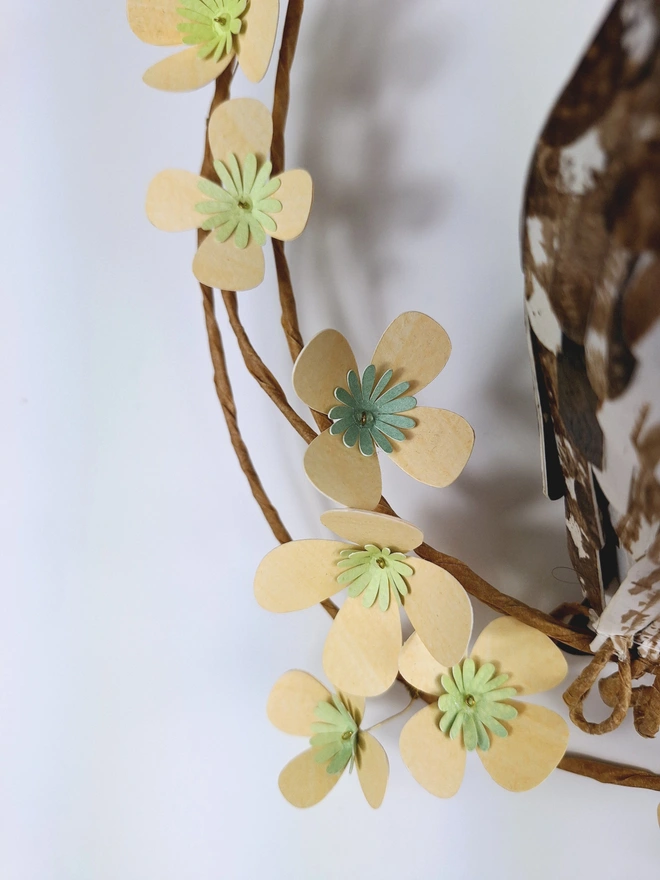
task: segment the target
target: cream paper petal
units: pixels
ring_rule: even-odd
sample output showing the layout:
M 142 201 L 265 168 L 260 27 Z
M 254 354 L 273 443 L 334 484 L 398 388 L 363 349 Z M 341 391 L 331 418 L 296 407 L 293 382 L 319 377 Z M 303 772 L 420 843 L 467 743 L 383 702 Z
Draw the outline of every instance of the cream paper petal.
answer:
M 394 449 L 390 457 L 403 470 L 415 479 L 430 486 L 443 487 L 450 485 L 460 474 L 468 461 L 474 444 L 474 432 L 468 422 L 460 416 L 447 410 L 424 407 L 417 407 L 408 414 L 416 421 L 416 426 L 406 431 L 406 438 L 403 442 L 391 441 Z
M 367 697 L 381 694 L 391 686 L 397 675 L 399 653 L 401 646 L 401 626 L 398 603 L 391 599 L 388 611 L 382 612 L 377 604 L 365 609 L 361 597 L 346 599 L 330 629 L 323 652 L 323 666 L 326 674 L 332 683 L 342 691 Z
M 517 792 L 530 790 L 540 784 L 558 765 L 565 753 L 569 737 L 568 725 L 557 713 L 542 706 L 510 701 L 518 711 L 518 716 L 506 724 L 510 731 L 507 737 L 492 736 L 490 748 L 486 751 L 477 751 L 486 770 L 497 784 L 510 791 Z
M 441 676 L 448 673 L 449 669 L 436 661 L 421 641 L 417 633 L 413 633 L 407 640 L 403 646 L 399 658 L 399 670 L 403 678 L 416 689 L 422 692 L 438 696 L 442 691 Z
M 329 329 L 319 333 L 310 340 L 300 353 L 295 363 L 293 371 L 293 387 L 299 398 L 313 410 L 327 414 L 338 402 L 334 395 L 335 388 L 346 386 L 348 372 L 352 370 L 357 373 L 358 367 L 350 345 L 343 335 L 337 331 Z
M 210 118 L 208 131 L 209 143 L 214 160 L 227 164 L 232 153 L 241 164 L 248 154 L 254 154 L 260 165 L 266 160 L 270 152 L 273 130 L 273 126 L 271 114 L 263 103 L 253 98 L 237 98 L 223 102 L 215 109 Z
M 299 755 L 286 765 L 279 777 L 279 788 L 285 799 L 295 807 L 304 808 L 311 807 L 318 803 L 329 793 L 339 780 L 343 773 L 329 774 L 327 770 L 327 763 L 320 764 L 315 761 L 314 755 L 317 750 L 309 749 Z
M 393 551 L 406 553 L 423 543 L 423 533 L 413 525 L 396 517 L 359 509 L 336 509 L 327 511 L 320 516 L 321 522 L 329 529 L 342 538 L 363 547 L 367 544 L 374 544 L 381 548 L 386 547 Z
M 270 233 L 272 237 L 284 241 L 288 241 L 296 238 L 302 233 L 307 223 L 313 199 L 313 188 L 312 179 L 309 173 L 302 169 L 288 170 L 279 175 L 280 186 L 275 192 L 272 197 L 282 203 L 282 210 L 272 215 L 277 227 L 275 231 Z
M 328 598 L 344 588 L 336 580 L 341 571 L 337 566 L 341 551 L 347 548 L 346 543 L 313 539 L 288 542 L 277 547 L 265 556 L 259 565 L 254 580 L 254 593 L 259 605 L 267 610 L 279 613 L 296 611 L 311 607 Z
M 251 289 L 258 286 L 264 278 L 265 264 L 262 247 L 251 237 L 246 248 L 237 247 L 232 236 L 225 242 L 219 242 L 212 231 L 198 249 L 193 262 L 193 271 L 197 279 L 203 284 L 218 289 L 237 291 Z
M 278 0 L 251 0 L 247 12 L 243 18 L 243 29 L 238 39 L 238 56 L 239 64 L 245 75 L 253 83 L 259 82 L 266 74 L 272 54 L 277 31 L 279 8 Z
M 143 41 L 151 45 L 164 46 L 181 45 L 183 34 L 176 28 L 183 20 L 177 11 L 181 4 L 180 0 L 127 0 L 127 14 L 129 25 L 136 36 Z
M 343 444 L 342 438 L 324 431 L 307 448 L 304 458 L 304 468 L 308 477 L 318 490 L 336 502 L 350 507 L 371 510 L 377 506 L 380 500 L 382 489 L 380 466 L 376 454 L 368 457 L 361 454 L 357 446 L 349 448 Z
M 440 711 L 435 702 L 416 713 L 404 726 L 399 741 L 401 757 L 408 769 L 419 784 L 436 797 L 447 798 L 452 797 L 459 789 L 463 779 L 466 759 L 466 753 L 460 737 L 453 740 L 439 730 Z
M 510 677 L 505 686 L 516 687 L 519 695 L 528 695 L 552 689 L 562 682 L 566 676 L 568 669 L 566 660 L 563 654 L 545 634 L 511 617 L 499 617 L 486 626 L 474 644 L 471 656 L 480 663 L 490 662 L 495 666 L 497 674 L 507 673 Z
M 196 210 L 195 205 L 202 201 L 204 197 L 198 187 L 200 176 L 184 170 L 176 169 L 169 169 L 161 172 L 154 177 L 149 186 L 146 201 L 146 209 L 147 217 L 154 226 L 163 231 L 184 231 L 199 228 L 204 221 L 205 216 Z
M 338 689 L 338 695 L 358 725 L 360 725 L 364 716 L 366 702 L 364 697 L 346 693 L 345 693 Z
M 290 670 L 280 677 L 272 688 L 267 704 L 267 715 L 272 724 L 280 730 L 289 734 L 308 737 L 312 736 L 311 724 L 319 720 L 313 711 L 321 701 L 331 701 L 331 694 L 324 685 L 308 673 L 298 670 Z
M 185 92 L 197 90 L 216 79 L 228 65 L 233 57 L 233 53 L 223 56 L 217 63 L 210 59 L 200 59 L 198 55 L 198 47 L 192 47 L 169 56 L 148 69 L 143 76 L 143 81 L 151 87 L 168 92 Z
M 402 314 L 395 319 L 385 331 L 376 348 L 372 360 L 378 377 L 388 369 L 393 369 L 392 385 L 405 381 L 410 384 L 409 394 L 414 395 L 426 386 L 441 372 L 448 360 L 451 352 L 451 343 L 445 330 L 433 319 L 422 313 L 411 311 Z
M 384 798 L 389 775 L 389 763 L 386 752 L 380 743 L 369 732 L 360 732 L 358 739 L 358 749 L 356 759 L 357 773 L 362 790 L 369 805 L 375 809 L 379 808 Z
M 406 578 L 410 591 L 403 599 L 404 609 L 424 646 L 438 662 L 448 667 L 457 663 L 465 656 L 472 631 L 473 617 L 472 605 L 463 587 L 451 574 L 430 562 L 414 557 L 407 560 L 415 573 Z

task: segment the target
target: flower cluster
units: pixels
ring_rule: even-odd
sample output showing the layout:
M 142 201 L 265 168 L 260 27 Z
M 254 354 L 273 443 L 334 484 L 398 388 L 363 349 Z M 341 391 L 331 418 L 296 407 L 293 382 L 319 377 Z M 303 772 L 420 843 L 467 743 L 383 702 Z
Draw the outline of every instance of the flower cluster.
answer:
M 253 588 L 259 605 L 273 612 L 298 612 L 347 590 L 323 649 L 323 666 L 334 693 L 308 673 L 292 670 L 278 679 L 268 699 L 268 717 L 280 731 L 309 738 L 309 747 L 283 768 L 278 781 L 284 797 L 297 807 L 310 807 L 328 794 L 346 770 L 354 768 L 367 801 L 374 809 L 382 803 L 388 779 L 388 759 L 380 743 L 362 725 L 366 698 L 384 693 L 398 676 L 434 701 L 407 722 L 400 737 L 401 756 L 414 778 L 432 793 L 445 798 L 459 789 L 467 752 L 476 751 L 492 778 L 506 788 L 522 792 L 541 782 L 559 762 L 566 748 L 567 728 L 561 717 L 543 707 L 516 702 L 512 698 L 556 686 L 567 672 L 562 655 L 547 637 L 509 618 L 498 619 L 484 629 L 467 658 L 473 623 L 472 607 L 463 586 L 450 572 L 423 557 L 423 533 L 409 522 L 375 511 L 381 501 L 382 483 L 378 450 L 418 481 L 432 487 L 447 487 L 460 475 L 471 454 L 475 434 L 465 418 L 448 410 L 418 406 L 417 395 L 440 374 L 450 357 L 451 345 L 446 331 L 430 317 L 410 310 L 387 326 L 362 374 L 348 341 L 334 329 L 321 332 L 303 348 L 294 366 L 293 385 L 301 400 L 331 424 L 310 443 L 304 457 L 304 470 L 318 490 L 344 507 L 326 512 L 320 519 L 340 540 L 296 540 L 280 545 L 261 560 Z M 269 110 L 256 99 L 243 98 L 220 102 L 209 119 L 208 144 L 213 161 L 205 161 L 203 177 L 177 168 L 160 172 L 149 185 L 146 208 L 150 222 L 163 231 L 198 230 L 199 242 L 192 269 L 200 284 L 233 292 L 260 285 L 265 269 L 263 249 L 268 237 L 287 242 L 304 232 L 314 195 L 310 175 L 301 169 L 274 172 L 269 158 L 274 125 Z M 129 23 L 138 37 L 156 46 L 186 46 L 147 70 L 145 82 L 168 92 L 196 89 L 218 77 L 234 57 L 249 79 L 259 82 L 268 68 L 277 29 L 279 0 L 128 0 Z M 415 629 L 403 646 L 401 608 Z

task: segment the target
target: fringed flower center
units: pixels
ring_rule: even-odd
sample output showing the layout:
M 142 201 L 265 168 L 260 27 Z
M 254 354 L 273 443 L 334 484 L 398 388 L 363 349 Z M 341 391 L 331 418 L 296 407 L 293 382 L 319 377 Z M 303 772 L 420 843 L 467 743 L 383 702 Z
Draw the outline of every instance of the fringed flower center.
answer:
M 381 548 L 368 543 L 363 549 L 341 551 L 338 566 L 343 571 L 336 580 L 343 585 L 348 585 L 348 595 L 353 598 L 363 595 L 362 602 L 365 607 L 372 607 L 378 598 L 379 609 L 385 611 L 389 608 L 391 592 L 401 605 L 401 598 L 408 593 L 409 589 L 404 577 L 410 577 L 413 573 L 412 567 L 408 565 L 404 553 L 393 552 L 388 548 Z
M 394 450 L 389 438 L 401 442 L 406 439 L 401 429 L 411 429 L 417 424 L 413 419 L 399 414 L 414 409 L 417 400 L 411 396 L 404 396 L 410 386 L 408 382 L 403 382 L 387 388 L 393 374 L 392 370 L 386 370 L 376 383 L 376 366 L 370 365 L 364 371 L 361 382 L 355 371 L 351 370 L 347 377 L 348 390 L 338 387 L 333 393 L 341 405 L 333 407 L 327 415 L 334 422 L 330 429 L 331 434 L 342 434 L 344 444 L 348 447 L 354 447 L 358 442 L 360 451 L 364 456 L 372 456 L 376 445 L 389 454 Z
M 261 247 L 265 244 L 267 231 L 272 233 L 278 228 L 271 215 L 282 211 L 282 203 L 271 196 L 280 188 L 280 178 L 271 178 L 272 164 L 266 161 L 259 169 L 255 154 L 247 154 L 241 168 L 235 155 L 230 154 L 226 165 L 219 160 L 213 164 L 222 186 L 201 178 L 197 186 L 209 199 L 196 204 L 196 208 L 200 213 L 209 215 L 202 225 L 203 230 L 214 230 L 218 240 L 225 243 L 233 234 L 236 246 L 244 249 L 252 236 Z
M 201 59 L 211 58 L 216 63 L 224 56 L 235 50 L 234 41 L 243 28 L 242 17 L 247 10 L 248 0 L 182 0 L 182 5 L 177 11 L 184 20 L 177 28 L 182 34 L 182 43 L 200 47 L 198 54 Z
M 320 720 L 311 724 L 313 734 L 309 743 L 314 750 L 314 760 L 320 764 L 328 763 L 326 769 L 329 774 L 340 774 L 349 764 L 349 772 L 352 772 L 358 744 L 359 725 L 339 695 L 332 695 L 332 702 L 322 701 L 315 707 L 314 714 Z
M 484 663 L 478 669 L 473 658 L 467 658 L 462 663 L 453 667 L 450 674 L 443 675 L 441 680 L 445 693 L 439 697 L 438 706 L 443 713 L 440 722 L 440 729 L 454 740 L 462 733 L 464 746 L 469 751 L 479 748 L 485 752 L 490 746 L 489 730 L 498 737 L 506 737 L 510 731 L 499 721 L 514 719 L 518 714 L 516 708 L 505 701 L 515 696 L 517 692 L 516 687 L 503 687 L 510 677 L 506 674 L 495 675 L 495 666 L 491 663 Z

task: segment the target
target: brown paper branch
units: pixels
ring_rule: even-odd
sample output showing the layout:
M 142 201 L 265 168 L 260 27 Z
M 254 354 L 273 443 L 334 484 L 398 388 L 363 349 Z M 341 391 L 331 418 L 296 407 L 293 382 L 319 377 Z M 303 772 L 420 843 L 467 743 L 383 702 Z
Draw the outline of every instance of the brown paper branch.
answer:
M 282 544 L 290 541 L 291 537 L 263 487 L 239 428 L 235 401 L 227 369 L 221 334 L 216 318 L 213 290 L 201 284 L 205 320 L 217 394 L 239 464 L 247 479 L 253 494 L 276 539 Z M 558 621 L 552 617 L 500 592 L 459 560 L 442 553 L 426 543 L 417 549 L 418 555 L 446 569 L 458 579 L 469 593 L 495 610 L 514 617 L 572 648 L 588 652 L 590 636 Z M 289 0 L 278 65 L 273 112 L 274 131 L 271 157 L 275 174 L 284 166 L 284 134 L 290 94 L 290 72 L 295 52 L 305 0 Z M 310 443 L 317 433 L 292 409 L 280 384 L 256 352 L 240 320 L 235 292 L 222 291 L 222 295 L 231 326 L 248 370 L 306 443 Z M 567 754 L 559 765 L 561 769 L 607 783 L 660 791 L 660 775 L 618 764 Z M 273 244 L 282 312 L 282 324 L 293 361 L 303 348 L 294 294 L 283 244 L 275 239 Z M 218 78 L 209 114 L 228 97 L 235 68 L 233 64 Z M 202 175 L 214 179 L 213 162 L 208 140 L 208 121 Z M 331 617 L 337 616 L 338 608 L 331 600 L 320 603 Z M 312 413 L 321 429 L 327 428 L 327 419 L 323 414 Z M 396 515 L 384 497 L 378 510 Z M 429 701 L 429 697 L 411 691 L 411 695 Z

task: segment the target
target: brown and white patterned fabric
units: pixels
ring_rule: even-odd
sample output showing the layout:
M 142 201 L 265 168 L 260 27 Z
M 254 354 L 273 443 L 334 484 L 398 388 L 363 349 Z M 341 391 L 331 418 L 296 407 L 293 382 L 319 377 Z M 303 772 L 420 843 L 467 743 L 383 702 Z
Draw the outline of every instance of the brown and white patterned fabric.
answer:
M 522 246 L 528 332 L 536 385 L 546 494 L 551 498 L 564 497 L 569 552 L 592 612 L 596 649 L 609 637 L 620 651 L 636 643 L 640 656 L 660 660 L 660 0 L 617 0 L 550 115 L 535 150 L 527 183 L 522 220 Z

